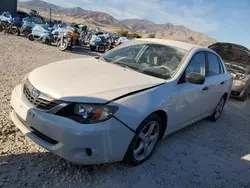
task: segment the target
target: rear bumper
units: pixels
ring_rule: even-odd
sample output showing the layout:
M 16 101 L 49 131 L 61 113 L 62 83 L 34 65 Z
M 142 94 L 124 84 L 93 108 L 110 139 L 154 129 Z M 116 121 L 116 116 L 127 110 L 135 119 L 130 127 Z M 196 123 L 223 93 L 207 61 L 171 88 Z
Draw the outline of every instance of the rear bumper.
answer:
M 13 91 L 11 99 L 11 105 L 13 109 L 11 113 L 11 118 L 16 126 L 29 138 L 44 148 L 65 159 L 77 164 L 93 164 L 113 162 L 122 160 L 131 141 L 134 135 L 135 134 L 114 118 L 113 118 L 105 122 L 87 125 L 80 124 L 69 119 L 40 111 L 31 106 L 22 94 L 21 86 L 19 84 Z
M 237 86 L 237 88 L 233 87 L 232 88 L 230 96 L 234 98 L 241 98 L 244 94 L 245 90 L 246 92 L 246 87 L 242 88 L 238 88 Z

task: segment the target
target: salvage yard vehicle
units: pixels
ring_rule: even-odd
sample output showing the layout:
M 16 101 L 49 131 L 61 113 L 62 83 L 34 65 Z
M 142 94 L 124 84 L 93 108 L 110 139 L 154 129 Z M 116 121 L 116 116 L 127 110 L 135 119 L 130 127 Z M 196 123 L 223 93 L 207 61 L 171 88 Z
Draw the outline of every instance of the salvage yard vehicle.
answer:
M 31 41 L 38 41 L 42 42 L 46 44 L 51 44 L 53 40 L 53 36 L 51 32 L 52 31 L 48 29 L 50 28 L 46 28 L 46 26 L 41 24 L 37 24 L 32 28 L 32 32 L 28 35 L 28 39 Z
M 19 35 L 20 33 L 19 34 L 19 29 L 18 29 L 21 25 L 21 17 L 18 15 L 14 17 L 8 12 L 3 12 L 1 16 L 0 14 L 0 32 L 4 31 L 5 33 L 10 34 Z
M 77 32 L 75 28 L 71 27 L 67 27 L 65 31 L 65 32 L 60 33 L 57 38 L 57 47 L 58 45 L 59 50 L 64 51 L 68 49 L 73 47 L 74 46 L 78 45 L 79 41 L 79 33 Z
M 216 43 L 208 47 L 212 49 L 220 55 L 225 62 L 226 66 L 228 70 L 232 74 L 233 78 L 233 82 L 231 96 L 240 100 L 241 101 L 243 101 L 247 100 L 248 96 L 250 93 L 250 50 L 240 45 L 229 43 Z
M 63 158 L 77 164 L 94 164 L 112 162 L 124 160 L 127 164 L 138 165 L 150 158 L 160 140 L 170 134 L 206 117 L 215 122 L 220 116 L 231 91 L 232 83 L 232 75 L 227 71 L 223 61 L 219 55 L 210 49 L 191 44 L 175 41 L 159 39 L 140 39 L 127 42 L 111 50 L 98 58 L 74 59 L 57 62 L 36 69 L 23 78 L 22 83 L 14 88 L 11 98 L 11 117 L 16 126 L 27 136 L 32 140 L 46 149 Z

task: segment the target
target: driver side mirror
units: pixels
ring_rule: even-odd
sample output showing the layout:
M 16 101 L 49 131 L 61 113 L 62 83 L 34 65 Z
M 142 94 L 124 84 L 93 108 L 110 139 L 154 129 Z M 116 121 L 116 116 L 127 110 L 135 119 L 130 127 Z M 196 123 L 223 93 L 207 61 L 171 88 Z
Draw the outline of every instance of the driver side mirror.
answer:
M 205 76 L 202 75 L 202 74 L 194 72 L 189 73 L 191 74 L 186 75 L 185 79 L 187 83 L 188 82 L 194 84 L 202 85 L 205 81 Z

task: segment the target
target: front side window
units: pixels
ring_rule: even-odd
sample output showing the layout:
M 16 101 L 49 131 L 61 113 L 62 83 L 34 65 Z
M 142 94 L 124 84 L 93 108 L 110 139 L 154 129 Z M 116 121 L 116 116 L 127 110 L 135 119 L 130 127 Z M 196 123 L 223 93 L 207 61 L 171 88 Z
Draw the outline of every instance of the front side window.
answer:
M 191 60 L 187 68 L 186 67 L 186 71 L 185 74 L 187 75 L 193 72 L 199 73 L 203 75 L 204 77 L 206 72 L 205 66 L 206 68 L 205 63 L 205 53 L 203 52 L 199 52 L 195 54 Z
M 220 62 L 218 60 L 217 56 L 215 54 L 211 53 L 207 53 L 208 66 L 209 68 L 208 72 L 208 76 L 212 76 L 219 75 L 220 73 Z
M 108 62 L 133 69 L 141 73 L 160 78 L 167 79 L 171 78 L 174 74 L 181 63 L 184 57 L 189 51 L 169 46 L 162 45 L 158 44 L 150 44 L 139 42 L 137 42 L 139 44 L 134 44 L 136 42 L 132 40 L 133 45 L 129 45 L 128 43 L 123 47 L 117 48 L 111 51 L 104 55 L 101 59 L 102 59 Z

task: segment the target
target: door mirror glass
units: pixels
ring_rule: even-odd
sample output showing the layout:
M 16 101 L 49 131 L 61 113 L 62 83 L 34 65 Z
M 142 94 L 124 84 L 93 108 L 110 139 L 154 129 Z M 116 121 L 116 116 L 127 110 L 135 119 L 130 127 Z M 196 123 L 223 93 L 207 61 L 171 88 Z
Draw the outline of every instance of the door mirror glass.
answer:
M 205 76 L 199 73 L 195 72 L 192 72 L 188 74 L 185 79 L 187 83 L 188 82 L 194 84 L 202 85 L 205 81 Z

